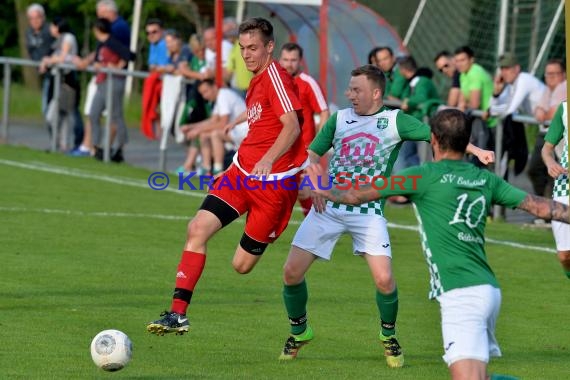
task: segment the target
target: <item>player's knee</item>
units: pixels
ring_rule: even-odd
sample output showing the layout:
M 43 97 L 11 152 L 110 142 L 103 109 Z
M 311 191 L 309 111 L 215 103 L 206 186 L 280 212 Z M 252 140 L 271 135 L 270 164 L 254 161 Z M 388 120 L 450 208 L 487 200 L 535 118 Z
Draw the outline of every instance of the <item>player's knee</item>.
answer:
M 389 294 L 393 292 L 395 288 L 395 282 L 392 276 L 391 272 L 383 272 L 383 273 L 376 275 L 374 279 L 375 280 L 375 284 L 377 288 L 381 293 L 385 294 Z
M 202 240 L 207 238 L 207 232 L 209 228 L 208 224 L 204 221 L 199 218 L 195 218 L 190 221 L 188 225 L 187 234 L 188 240 L 200 239 Z
M 570 268 L 570 251 L 559 251 L 558 254 L 558 258 L 561 264 L 566 268 Z
M 304 276 L 304 272 L 288 261 L 284 264 L 283 273 L 283 280 L 286 285 L 292 285 L 299 284 L 303 280 Z
M 240 260 L 234 258 L 232 262 L 232 265 L 235 271 L 240 274 L 248 274 L 253 269 L 253 265 L 250 264 Z

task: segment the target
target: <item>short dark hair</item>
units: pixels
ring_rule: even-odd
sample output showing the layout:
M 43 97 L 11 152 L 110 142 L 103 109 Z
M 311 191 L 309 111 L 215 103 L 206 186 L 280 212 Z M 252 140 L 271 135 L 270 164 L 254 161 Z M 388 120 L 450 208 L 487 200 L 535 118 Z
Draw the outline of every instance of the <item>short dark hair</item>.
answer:
M 566 72 L 566 66 L 564 60 L 557 58 L 551 58 L 546 62 L 545 66 L 548 65 L 557 64 L 564 73 Z
M 111 34 L 111 22 L 106 19 L 102 18 L 97 18 L 93 26 L 93 28 L 104 34 Z
M 293 42 L 289 42 L 287 43 L 286 43 L 282 46 L 281 51 L 287 51 L 289 52 L 294 51 L 298 51 L 299 53 L 299 57 L 302 58 L 303 56 L 303 48 L 298 44 Z
M 394 56 L 393 50 L 390 47 L 386 46 L 380 46 L 379 48 L 378 46 L 376 53 L 381 52 L 379 51 L 385 50 L 391 55 L 389 56 Z
M 255 17 L 244 21 L 240 24 L 239 29 L 239 34 L 252 33 L 250 32 L 259 31 L 265 46 L 271 41 L 274 41 L 273 27 L 271 23 L 267 20 L 263 18 L 259 17 Z
M 157 18 L 150 18 L 146 21 L 145 26 L 154 25 L 158 25 L 161 29 L 163 26 L 163 22 L 161 19 Z
M 442 57 L 452 58 L 452 57 L 451 53 L 447 50 L 442 50 L 436 55 L 433 61 L 436 62 Z
M 67 33 L 71 33 L 71 28 L 69 24 L 66 19 L 60 16 L 55 16 L 51 22 L 57 29 L 60 34 Z
M 167 29 L 164 33 L 165 36 L 171 36 L 177 39 L 181 40 L 182 38 L 181 34 L 175 29 L 171 28 L 172 29 Z
M 399 58 L 398 64 L 400 69 L 404 69 L 410 71 L 414 73 L 417 71 L 417 64 L 415 60 L 412 56 L 407 56 L 400 59 Z
M 214 79 L 210 78 L 207 78 L 197 82 L 196 84 L 196 88 L 198 88 L 203 84 L 207 84 L 211 86 L 215 86 L 216 84 Z
M 435 136 L 442 151 L 451 151 L 464 153 L 469 143 L 471 132 L 471 124 L 464 113 L 456 109 L 446 109 L 435 114 L 430 121 L 431 131 Z
M 380 49 L 380 47 L 375 47 L 369 52 L 368 57 L 368 64 L 372 64 L 372 61 L 375 57 L 377 53 Z
M 385 93 L 386 81 L 385 77 L 381 69 L 374 65 L 369 64 L 361 66 L 351 71 L 351 76 L 355 77 L 363 75 L 369 80 L 373 82 L 374 84 L 380 88 L 382 95 Z
M 465 45 L 466 46 L 462 46 L 456 49 L 454 53 L 456 55 L 463 53 L 464 53 L 470 58 L 474 57 L 475 53 L 474 52 L 470 47 Z

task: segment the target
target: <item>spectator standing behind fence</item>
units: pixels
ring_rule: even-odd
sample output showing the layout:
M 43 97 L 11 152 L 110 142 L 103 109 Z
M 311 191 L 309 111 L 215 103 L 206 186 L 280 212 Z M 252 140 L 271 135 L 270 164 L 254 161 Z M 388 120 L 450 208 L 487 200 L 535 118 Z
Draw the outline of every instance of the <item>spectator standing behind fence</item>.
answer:
M 131 55 L 129 49 L 115 38 L 111 36 L 111 24 L 107 19 L 98 18 L 95 23 L 93 29 L 96 38 L 100 45 L 94 66 L 96 68 L 123 68 L 130 59 Z M 125 77 L 122 75 L 113 75 L 111 95 L 112 111 L 110 116 L 112 125 L 111 134 L 111 145 L 115 136 L 117 137 L 117 142 L 116 147 L 111 156 L 111 160 L 115 162 L 121 162 L 124 160 L 123 155 L 123 148 L 128 139 L 126 126 L 123 113 L 123 98 L 125 87 Z M 92 128 L 92 139 L 95 150 L 95 158 L 101 160 L 103 159 L 101 128 L 101 118 L 106 107 L 106 94 L 109 83 L 108 75 L 99 71 L 96 75 L 97 89 L 91 107 L 89 117 Z M 116 129 L 112 127 L 116 125 Z
M 460 73 L 460 96 L 458 107 L 461 111 L 472 110 L 488 111 L 493 91 L 493 80 L 490 74 L 480 65 L 475 62 L 475 52 L 468 46 L 463 46 L 456 49 L 454 53 L 455 66 Z M 492 149 L 494 145 L 494 128 L 497 122 L 496 118 L 486 118 L 476 117 L 471 119 L 472 126 L 470 142 L 485 149 Z M 476 158 L 472 158 L 471 162 L 476 166 L 481 167 L 480 163 Z
M 77 41 L 75 36 L 72 32 L 67 21 L 60 17 L 55 17 L 50 24 L 50 33 L 55 39 L 53 46 L 53 54 L 42 59 L 39 69 L 41 74 L 51 71 L 50 99 L 46 119 L 52 133 L 57 128 L 60 132 L 60 149 L 63 151 L 67 150 L 69 142 L 68 135 L 69 128 L 73 128 L 74 132 L 74 149 L 80 145 L 83 139 L 83 125 L 78 108 L 80 93 L 80 86 L 76 72 L 68 69 L 61 69 L 60 93 L 57 110 L 53 96 L 55 84 L 55 65 L 59 64 L 72 63 L 73 58 L 77 55 L 78 49 Z M 56 114 L 59 121 L 58 125 L 55 124 Z
M 149 43 L 149 52 L 147 62 L 150 75 L 144 79 L 143 85 L 141 131 L 143 135 L 150 139 L 155 139 L 160 130 L 158 108 L 162 87 L 161 74 L 168 65 L 169 58 L 161 20 L 154 18 L 147 20 L 145 27 L 146 36 Z
M 52 46 L 54 39 L 51 34 L 48 26 L 46 22 L 45 9 L 39 4 L 35 3 L 28 6 L 26 13 L 29 25 L 26 31 L 26 46 L 29 57 L 33 60 L 39 62 L 46 56 L 50 55 L 52 51 Z M 46 115 L 49 98 L 50 77 L 49 72 L 45 72 L 41 77 L 42 99 L 41 109 L 44 116 Z
M 111 26 L 111 35 L 115 40 L 119 41 L 124 48 L 129 49 L 130 39 L 130 28 L 128 24 L 118 13 L 118 9 L 114 0 L 99 0 L 96 5 L 96 17 L 108 20 Z M 83 156 L 97 153 L 92 145 L 92 132 L 91 123 L 89 118 L 93 101 L 97 91 L 96 76 L 95 74 L 88 84 L 85 99 L 83 112 L 87 119 L 84 126 L 84 138 L 79 148 L 71 152 L 71 156 Z M 98 41 L 95 51 L 90 53 L 83 59 L 77 57 L 73 63 L 81 70 L 94 63 L 101 45 Z M 112 130 L 116 130 L 118 126 L 114 124 L 112 119 L 111 124 Z M 122 153 L 116 157 L 121 162 L 123 158 Z
M 214 78 L 216 69 L 216 54 L 219 53 L 216 49 L 216 33 L 215 28 L 211 27 L 204 30 L 203 35 L 204 43 L 206 47 L 205 56 L 207 67 L 206 75 L 204 79 L 209 78 Z M 222 67 L 226 66 L 228 59 L 232 50 L 233 45 L 227 39 L 222 39 L 221 50 L 221 59 Z
M 520 174 L 524 169 L 528 160 L 528 148 L 523 124 L 512 120 L 513 114 L 518 113 L 531 116 L 544 91 L 545 87 L 541 81 L 529 73 L 521 71 L 521 67 L 513 53 L 506 53 L 499 58 L 500 74 L 495 77 L 493 95 L 491 101 L 490 114 L 494 116 L 500 116 L 504 118 L 503 123 L 504 132 L 503 145 L 507 151 L 508 157 L 515 160 L 514 171 L 516 175 Z M 496 158 L 499 163 L 500 158 Z
M 162 21 L 160 19 L 152 18 L 146 22 L 145 30 L 148 42 L 149 42 L 149 53 L 147 62 L 149 72 L 157 71 L 161 72 L 164 66 L 166 66 L 169 62 L 168 51 L 164 34 Z
M 405 97 L 408 90 L 406 79 L 401 74 L 398 67 L 396 58 L 393 53 L 393 50 L 389 47 L 378 47 L 376 53 L 375 58 L 377 65 L 383 72 L 386 78 L 386 90 L 384 94 L 384 99 L 396 100 L 400 100 Z
M 461 93 L 460 86 L 460 72 L 457 70 L 454 57 L 450 52 L 443 50 L 436 55 L 434 59 L 434 63 L 437 70 L 443 74 L 451 79 L 451 86 L 448 92 L 446 104 L 449 107 L 457 107 L 459 103 L 460 93 Z
M 562 60 L 558 59 L 551 59 L 546 64 L 544 74 L 546 85 L 543 95 L 540 100 L 534 111 L 535 118 L 542 124 L 551 121 L 558 107 L 567 97 L 567 87 L 565 66 Z M 529 166 L 527 174 L 533 186 L 535 194 L 546 197 L 550 197 L 553 182 L 541 157 L 541 151 L 544 145 L 544 139 L 547 132 L 548 125 L 540 124 L 533 152 L 530 159 Z
M 224 67 L 224 78 L 226 82 L 244 98 L 248 87 L 253 75 L 247 68 L 241 55 L 238 38 L 238 25 L 235 19 L 231 17 L 224 18 L 223 27 L 224 38 L 228 40 L 233 46 L 226 63 Z

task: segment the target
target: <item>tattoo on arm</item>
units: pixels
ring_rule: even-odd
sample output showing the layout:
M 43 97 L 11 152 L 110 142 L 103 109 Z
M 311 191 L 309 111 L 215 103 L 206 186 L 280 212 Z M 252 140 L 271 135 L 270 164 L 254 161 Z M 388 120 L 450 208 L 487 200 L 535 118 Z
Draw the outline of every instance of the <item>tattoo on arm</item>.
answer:
M 359 186 L 359 188 L 352 187 L 348 190 L 339 188 L 333 185 L 330 191 L 330 195 L 329 199 L 334 202 L 352 205 L 358 205 L 369 202 L 374 201 L 380 198 L 380 195 L 377 190 L 373 188 L 371 184 L 364 184 Z
M 519 208 L 548 221 L 552 220 L 569 223 L 568 206 L 556 201 L 544 198 L 539 196 L 528 194 L 518 207 Z

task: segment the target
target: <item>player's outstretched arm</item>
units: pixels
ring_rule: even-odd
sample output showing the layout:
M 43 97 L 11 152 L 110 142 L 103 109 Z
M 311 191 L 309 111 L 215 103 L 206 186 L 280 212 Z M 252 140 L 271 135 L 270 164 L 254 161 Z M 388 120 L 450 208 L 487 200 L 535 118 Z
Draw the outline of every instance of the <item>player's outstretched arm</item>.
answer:
M 312 164 L 306 168 L 306 172 L 309 176 L 314 189 L 313 192 L 333 202 L 351 205 L 357 205 L 379 199 L 380 195 L 377 189 L 376 189 L 370 184 L 361 185 L 357 188 L 353 187 L 349 189 L 344 188 L 342 189 L 338 187 L 329 185 L 330 178 L 327 171 L 326 173 L 319 164 Z
M 566 223 L 570 222 L 568 210 L 568 206 L 556 201 L 535 195 L 528 194 L 517 208 L 524 210 L 534 215 L 547 221 L 553 220 Z
M 469 142 L 466 149 L 466 153 L 475 155 L 479 160 L 483 164 L 487 165 L 494 162 L 495 160 L 495 156 L 494 151 L 486 150 L 480 148 L 470 143 Z

